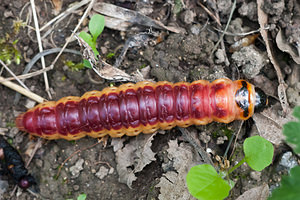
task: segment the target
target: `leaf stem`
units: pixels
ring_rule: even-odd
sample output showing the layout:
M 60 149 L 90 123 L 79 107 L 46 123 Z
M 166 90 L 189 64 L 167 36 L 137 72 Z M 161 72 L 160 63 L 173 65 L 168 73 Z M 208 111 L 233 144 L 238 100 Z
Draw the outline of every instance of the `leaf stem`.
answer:
M 238 164 L 231 168 L 228 172 L 228 174 L 232 173 L 234 170 L 240 166 L 245 162 L 246 162 L 246 158 L 244 157 L 240 162 L 239 160 Z

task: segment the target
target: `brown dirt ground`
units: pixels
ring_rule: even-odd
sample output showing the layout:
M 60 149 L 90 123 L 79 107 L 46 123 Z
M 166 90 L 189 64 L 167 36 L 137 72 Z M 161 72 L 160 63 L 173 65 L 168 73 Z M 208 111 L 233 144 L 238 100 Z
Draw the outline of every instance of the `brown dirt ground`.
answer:
M 231 79 L 244 78 L 253 83 L 257 82 L 254 77 L 262 76 L 275 86 L 278 84 L 275 71 L 270 63 L 265 63 L 257 67 L 259 61 L 249 61 L 238 67 L 238 61 L 234 60 L 229 52 L 229 46 L 240 37 L 224 36 L 226 54 L 230 64 L 226 66 L 223 56 L 218 54 L 210 58 L 210 54 L 220 35 L 213 27 L 218 27 L 216 23 L 201 7 L 196 1 L 184 1 L 186 5 L 175 14 L 171 4 L 167 4 L 160 0 L 146 1 L 151 3 L 143 5 L 142 1 L 137 4 L 133 1 L 123 1 L 106 1 L 126 8 L 137 9 L 141 6 L 153 10 L 149 16 L 155 19 L 161 19 L 165 25 L 175 25 L 185 29 L 186 34 L 168 33 L 164 40 L 156 45 L 150 44 L 140 48 L 133 48 L 128 51 L 120 68 L 130 73 L 144 66 L 151 66 L 147 77 L 159 81 L 164 80 L 172 82 L 203 79 L 212 80 L 223 77 L 227 77 Z M 101 144 L 80 152 L 67 162 L 63 168 L 58 179 L 54 179 L 60 164 L 74 152 L 96 143 L 97 139 L 87 137 L 74 142 L 70 142 L 62 140 L 50 141 L 44 141 L 42 146 L 36 153 L 28 169 L 38 182 L 41 196 L 36 199 L 60 199 L 75 198 L 82 193 L 86 193 L 89 199 L 158 199 L 161 192 L 156 186 L 164 172 L 175 169 L 163 167 L 168 141 L 176 139 L 179 143 L 188 143 L 176 127 L 163 135 L 159 133 L 154 137 L 151 148 L 156 154 L 156 160 L 147 165 L 142 171 L 136 174 L 137 180 L 133 182 L 131 190 L 126 184 L 118 182 L 119 176 L 116 169 L 115 153 L 109 139 L 106 148 Z M 17 47 L 23 58 L 19 66 L 13 63 L 8 66 L 16 74 L 21 74 L 25 66 L 38 52 L 38 46 L 36 41 L 35 32 L 26 27 L 21 29 L 17 35 L 12 35 L 12 28 L 13 20 L 21 19 L 25 21 L 30 8 L 25 0 L 10 1 L 6 0 L 0 0 L 0 41 L 7 34 L 11 35 L 11 41 L 18 39 Z M 100 90 L 110 85 L 109 80 L 98 84 L 91 82 L 87 74 L 88 69 L 73 71 L 64 66 L 64 61 L 70 60 L 76 63 L 81 61 L 81 56 L 66 53 L 61 56 L 54 69 L 48 72 L 49 83 L 52 90 L 53 100 L 57 100 L 65 96 L 79 96 L 90 90 Z M 6 128 L 3 132 L 27 161 L 29 156 L 24 153 L 35 140 L 30 140 L 27 134 L 18 131 L 13 124 L 15 117 L 26 110 L 24 105 L 28 103 L 28 99 L 23 96 L 17 104 L 13 104 L 16 92 L 0 84 L 0 128 Z M 285 31 L 286 36 L 291 44 L 297 40 L 297 32 L 290 13 L 296 13 L 299 8 L 295 0 L 276 1 L 276 9 L 272 7 L 272 1 L 268 0 L 264 8 L 265 12 L 270 16 L 270 24 L 275 26 L 270 31 L 273 40 L 280 27 Z M 259 178 L 250 176 L 251 170 L 248 166 L 243 166 L 232 175 L 237 184 L 227 199 L 234 199 L 249 189 L 264 183 L 274 184 L 273 175 L 279 156 L 289 148 L 285 146 L 277 146 L 275 160 L 272 165 L 261 172 Z M 209 148 L 213 150 L 212 157 L 216 155 L 222 156 L 228 144 L 228 139 L 221 144 L 217 144 L 218 139 L 238 131 L 240 122 L 234 122 L 230 124 L 223 124 L 213 123 L 209 125 L 200 127 L 189 127 L 189 131 L 211 136 L 211 141 L 206 141 L 200 136 L 201 145 L 205 149 Z M 240 33 L 258 29 L 255 1 L 239 0 L 228 32 Z M 74 13 L 55 26 L 50 35 L 43 39 L 44 49 L 61 47 L 76 25 L 82 13 Z M 98 40 L 98 48 L 104 57 L 109 53 L 114 52 L 118 55 L 120 51 L 116 51 L 120 45 L 124 45 L 126 39 L 139 32 L 132 30 L 122 32 L 106 28 Z M 231 7 L 231 1 L 225 0 L 206 1 L 205 6 L 211 10 L 217 9 L 224 28 L 228 20 Z M 287 54 L 275 49 L 279 57 L 283 58 L 281 64 L 285 79 L 291 88 L 297 89 L 290 80 L 295 69 L 291 57 Z M 52 1 L 35 1 L 41 26 L 54 17 Z M 250 119 L 243 125 L 237 141 L 236 156 L 234 161 L 238 161 L 241 156 L 241 146 L 244 140 L 256 131 L 254 122 Z M 40 75 L 26 80 L 25 84 L 34 92 L 39 95 L 48 98 L 44 85 L 44 78 Z M 1 179 L 8 180 L 10 186 L 3 195 L 3 199 L 33 199 L 33 195 L 25 191 L 19 191 L 18 196 L 9 197 L 15 183 L 8 177 L 2 175 Z M 266 58 L 264 43 L 260 36 L 253 44 L 259 57 Z M 102 180 L 95 175 L 102 166 L 106 167 L 111 166 L 114 170 L 111 174 L 107 174 Z M 80 159 L 84 161 L 79 172 L 72 175 L 70 167 L 75 165 Z M 250 63 L 251 68 L 258 69 L 258 74 L 249 77 L 244 66 Z M 55 56 L 51 55 L 45 57 L 47 67 L 51 63 Z M 76 41 L 69 44 L 68 48 L 80 50 Z M 10 77 L 9 73 L 1 68 L 0 74 L 4 77 Z M 65 0 L 62 7 L 64 11 L 72 1 Z M 42 67 L 38 61 L 31 71 L 36 71 Z M 134 139 L 129 137 L 125 137 L 125 144 Z M 116 58 L 106 60 L 113 65 Z M 275 104 L 277 99 L 271 97 L 271 102 Z M 300 91 L 297 96 L 290 95 L 293 99 L 297 99 Z M 32 19 L 29 26 L 34 26 Z M 20 12 L 24 8 L 23 13 L 20 17 Z M 169 1 L 174 4 L 179 1 Z M 298 104 L 296 100 L 291 105 Z M 144 27 L 143 31 L 149 30 Z M 260 83 L 260 87 L 265 83 Z

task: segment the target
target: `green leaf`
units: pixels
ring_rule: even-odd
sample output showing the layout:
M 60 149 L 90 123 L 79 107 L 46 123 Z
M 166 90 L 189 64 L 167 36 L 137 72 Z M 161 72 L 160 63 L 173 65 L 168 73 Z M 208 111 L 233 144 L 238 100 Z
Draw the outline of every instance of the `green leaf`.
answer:
M 83 63 L 86 68 L 92 68 L 92 67 L 89 61 L 85 59 L 84 58 Z
M 81 33 L 80 31 L 79 37 L 81 37 L 92 49 L 94 53 L 96 58 L 98 58 L 96 57 L 100 54 L 99 53 L 96 48 L 96 42 L 94 42 L 90 34 L 87 33 L 82 31 Z
M 93 43 L 91 35 L 83 31 L 81 33 L 80 31 L 79 37 L 81 37 L 88 45 L 92 47 L 93 45 Z
M 289 176 L 283 176 L 282 179 L 280 187 L 275 189 L 272 193 L 272 196 L 268 199 L 271 200 L 283 200 L 281 199 L 288 200 L 294 200 L 299 199 L 300 195 L 300 189 L 299 191 L 300 181 L 300 166 L 295 166 L 297 167 L 292 168 Z
M 101 34 L 105 26 L 105 21 L 104 16 L 97 14 L 95 15 L 93 15 L 89 23 L 89 30 L 93 37 L 93 41 L 95 42 L 100 34 Z
M 297 122 L 290 122 L 286 123 L 283 127 L 283 133 L 286 137 L 286 140 L 287 142 L 295 145 L 294 151 L 297 153 L 300 153 L 300 123 L 299 121 Z M 300 106 L 296 107 L 295 108 L 293 114 L 294 116 L 300 120 Z
M 83 193 L 84 194 L 80 194 L 77 198 L 77 200 L 85 200 L 87 196 L 87 195 Z
M 217 200 L 226 198 L 229 194 L 229 192 L 231 188 L 229 184 L 224 180 L 221 177 L 211 165 L 207 164 L 202 164 L 204 165 L 198 165 L 191 168 L 187 175 L 186 179 L 188 188 L 190 193 L 196 198 L 202 200 L 200 199 L 207 200 Z
M 271 164 L 273 157 L 274 152 L 274 148 L 272 144 L 267 140 L 259 136 L 252 136 L 254 137 L 247 138 L 244 142 L 243 147 L 246 161 L 251 168 L 257 171 L 261 171 L 262 170 L 266 167 Z

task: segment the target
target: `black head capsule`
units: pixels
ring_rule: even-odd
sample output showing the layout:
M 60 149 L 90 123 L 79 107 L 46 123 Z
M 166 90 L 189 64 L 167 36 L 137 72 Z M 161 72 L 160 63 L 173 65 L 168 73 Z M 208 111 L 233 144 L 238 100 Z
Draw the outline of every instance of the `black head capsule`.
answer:
M 255 96 L 256 94 L 255 103 L 255 109 L 254 107 L 255 112 L 261 112 L 268 104 L 268 98 L 266 94 L 259 88 L 255 88 Z

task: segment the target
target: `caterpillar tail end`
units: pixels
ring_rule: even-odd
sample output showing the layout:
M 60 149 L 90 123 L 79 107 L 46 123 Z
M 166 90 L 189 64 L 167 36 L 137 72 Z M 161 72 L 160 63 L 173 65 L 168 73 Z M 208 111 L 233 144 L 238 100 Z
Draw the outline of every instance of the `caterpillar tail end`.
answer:
M 23 118 L 24 114 L 21 114 L 16 118 L 15 123 L 17 128 L 22 131 L 26 131 L 23 123 Z

